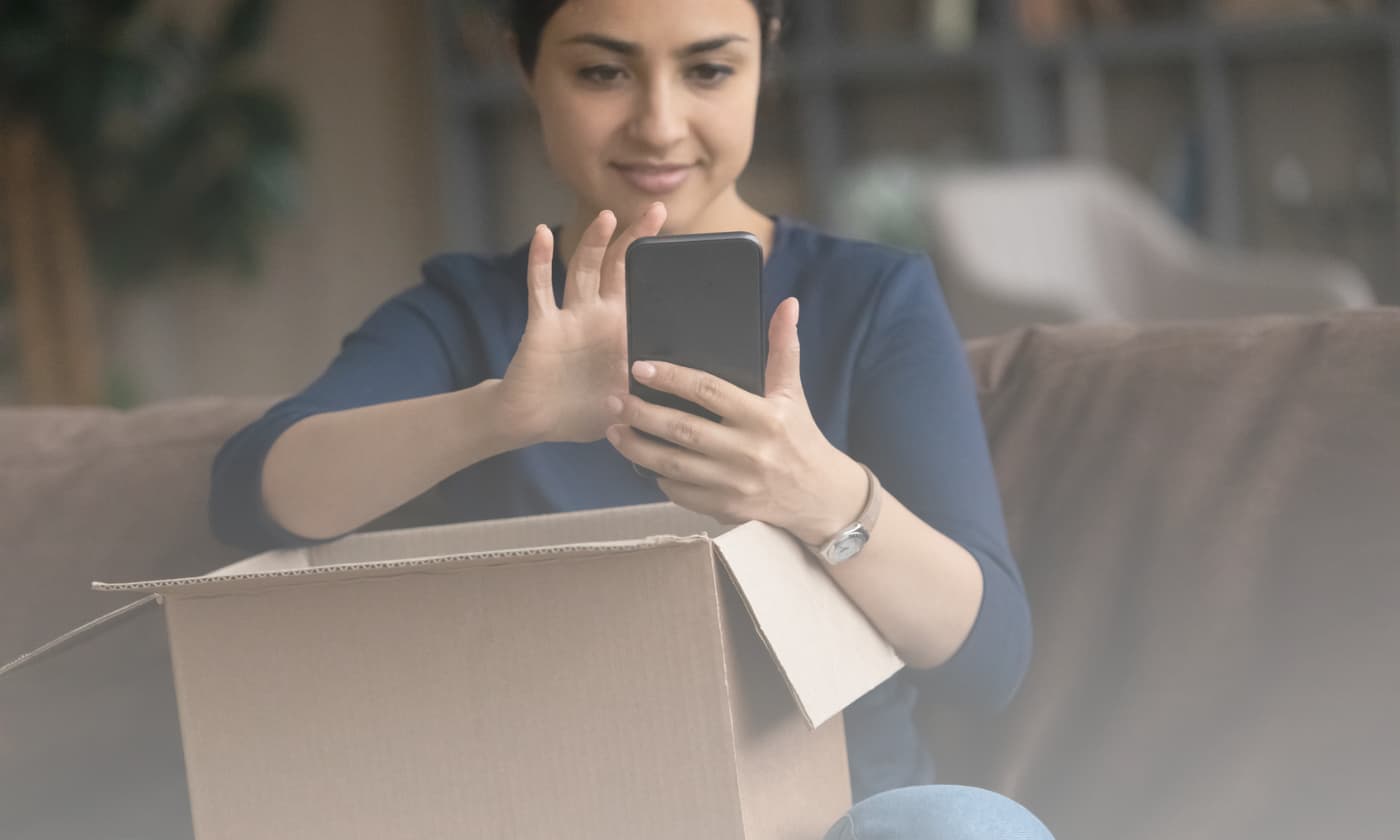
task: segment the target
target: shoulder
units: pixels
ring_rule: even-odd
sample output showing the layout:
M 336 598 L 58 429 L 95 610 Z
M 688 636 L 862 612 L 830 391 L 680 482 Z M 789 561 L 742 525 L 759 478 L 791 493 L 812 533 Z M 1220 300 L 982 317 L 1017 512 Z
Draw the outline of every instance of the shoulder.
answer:
M 922 274 L 926 277 L 932 277 L 932 266 L 926 253 L 833 234 L 807 223 L 784 218 L 781 222 L 778 246 L 810 272 L 838 273 L 850 280 L 865 280 L 877 283 L 897 274 Z
M 930 258 L 926 253 L 874 242 L 846 237 L 823 231 L 809 224 L 783 219 L 776 245 L 793 268 L 798 289 L 841 298 L 847 305 L 863 304 L 867 312 L 895 309 L 917 302 L 926 304 L 932 300 L 941 301 L 941 294 Z
M 524 252 L 497 253 L 445 252 L 426 259 L 420 266 L 420 282 L 402 292 L 388 303 L 394 307 L 412 309 L 440 329 L 468 322 L 498 320 L 514 309 L 516 304 L 524 302 L 525 288 L 516 278 L 524 278 Z M 511 266 L 518 258 L 521 271 L 513 272 Z
M 497 255 L 454 252 L 435 255 L 421 263 L 419 280 L 383 301 L 356 330 L 356 336 L 376 341 L 398 341 L 407 336 L 434 335 L 449 348 L 460 345 L 465 334 L 479 332 L 483 324 L 498 324 L 508 319 L 511 310 L 510 287 L 520 285 L 506 282 L 508 255 Z
M 422 280 L 421 288 L 437 294 L 455 298 L 479 298 L 484 295 L 488 297 L 505 294 L 520 284 L 511 282 L 511 264 L 518 260 L 523 271 L 524 253 L 516 252 L 491 254 L 462 252 L 447 252 L 438 254 L 424 261 L 421 268 Z

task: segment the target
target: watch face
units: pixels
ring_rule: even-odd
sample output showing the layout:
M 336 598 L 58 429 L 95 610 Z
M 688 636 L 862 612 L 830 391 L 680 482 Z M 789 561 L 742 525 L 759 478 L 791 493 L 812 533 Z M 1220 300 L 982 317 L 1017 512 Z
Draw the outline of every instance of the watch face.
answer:
M 831 555 L 831 562 L 838 563 L 846 560 L 857 554 L 866 544 L 868 537 L 862 529 L 845 536 L 832 547 Z

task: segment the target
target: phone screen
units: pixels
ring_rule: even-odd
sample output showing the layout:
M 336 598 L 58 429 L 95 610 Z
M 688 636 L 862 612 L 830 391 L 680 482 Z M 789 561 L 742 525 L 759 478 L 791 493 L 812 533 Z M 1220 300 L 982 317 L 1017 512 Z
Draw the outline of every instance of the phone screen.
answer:
M 706 371 L 758 395 L 764 392 L 763 374 L 766 358 L 766 331 L 762 322 L 762 250 L 756 238 L 747 232 L 640 238 L 628 248 L 626 266 L 629 361 L 658 360 Z M 717 419 L 692 403 L 649 388 L 632 379 L 631 391 L 649 401 Z

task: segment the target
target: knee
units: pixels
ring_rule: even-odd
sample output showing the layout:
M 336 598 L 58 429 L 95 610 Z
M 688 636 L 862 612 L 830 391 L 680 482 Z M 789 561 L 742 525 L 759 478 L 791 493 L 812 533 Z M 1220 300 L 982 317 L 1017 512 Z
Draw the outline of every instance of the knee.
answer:
M 844 840 L 1053 840 L 1050 832 L 1030 811 L 1007 797 L 979 788 L 945 785 L 927 785 L 886 791 L 856 804 L 845 819 L 827 836 Z

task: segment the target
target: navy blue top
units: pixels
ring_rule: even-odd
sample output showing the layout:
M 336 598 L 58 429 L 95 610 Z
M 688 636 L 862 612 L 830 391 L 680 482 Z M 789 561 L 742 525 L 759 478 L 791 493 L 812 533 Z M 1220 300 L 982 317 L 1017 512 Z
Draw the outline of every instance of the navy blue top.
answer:
M 1031 647 L 1030 615 L 1019 572 L 1008 548 L 1000 503 L 972 381 L 957 334 L 926 256 L 828 235 L 800 223 L 779 217 L 764 275 L 765 324 L 783 298 L 800 298 L 801 374 L 811 411 L 828 440 L 873 470 L 890 493 L 922 519 L 967 549 L 980 564 L 985 580 L 983 602 L 969 638 L 951 660 L 934 670 L 906 669 L 853 704 L 845 713 L 852 789 L 857 801 L 880 791 L 933 781 L 933 764 L 914 724 L 914 708 L 919 696 L 995 709 L 1008 703 L 1026 670 Z M 522 337 L 527 317 L 526 246 L 506 255 L 447 254 L 425 263 L 422 283 L 390 299 L 347 337 L 330 367 L 304 391 L 276 405 L 225 444 L 212 469 L 211 523 L 219 539 L 253 551 L 308 544 L 269 518 L 260 494 L 262 462 L 277 437 L 296 421 L 314 414 L 447 392 L 503 376 Z M 665 501 L 654 481 L 638 476 L 606 440 L 588 444 L 539 444 L 485 460 L 446 479 L 436 491 L 462 521 Z M 561 302 L 566 268 L 555 259 L 555 290 Z

